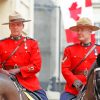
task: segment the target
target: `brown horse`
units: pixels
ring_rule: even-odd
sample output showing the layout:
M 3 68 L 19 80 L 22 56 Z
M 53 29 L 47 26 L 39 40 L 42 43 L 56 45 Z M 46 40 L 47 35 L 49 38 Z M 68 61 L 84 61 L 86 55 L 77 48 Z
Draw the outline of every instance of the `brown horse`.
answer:
M 92 69 L 91 67 L 89 74 L 88 73 L 87 84 L 84 86 L 83 87 L 79 93 L 79 95 L 78 95 L 76 100 L 100 100 L 100 53 L 97 57 L 96 62 L 92 65 Z
M 15 81 L 10 80 L 13 78 L 6 76 L 8 75 L 5 75 L 1 73 L 0 74 L 0 100 L 42 100 L 40 98 L 35 95 L 34 96 L 33 95 L 31 99 L 26 96 L 25 92 L 26 91 L 20 88 L 18 88 L 18 82 L 16 85 Z
M 25 95 L 25 94 L 19 91 L 18 90 L 15 85 L 10 79 L 9 77 L 1 73 L 0 74 L 0 100 L 29 100 L 28 99 Z M 23 99 L 21 99 L 21 98 L 22 98 Z

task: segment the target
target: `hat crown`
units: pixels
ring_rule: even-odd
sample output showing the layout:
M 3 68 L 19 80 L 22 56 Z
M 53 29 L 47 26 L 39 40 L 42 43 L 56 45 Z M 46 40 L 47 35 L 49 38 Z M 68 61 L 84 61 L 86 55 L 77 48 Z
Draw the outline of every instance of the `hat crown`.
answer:
M 8 23 L 4 23 L 1 25 L 5 25 L 16 22 L 28 22 L 32 20 L 25 20 L 21 15 L 21 14 L 15 11 L 14 13 L 13 11 L 13 13 L 9 15 L 9 22 Z
M 9 21 L 21 19 L 25 19 L 23 18 L 22 18 L 21 14 L 17 12 L 13 12 L 10 16 L 9 14 Z
M 70 26 L 70 30 L 77 32 L 78 32 L 79 29 L 87 29 L 87 28 L 91 30 L 92 31 L 96 31 L 100 29 L 98 26 L 92 25 L 92 21 L 88 18 L 85 17 L 81 18 L 78 20 L 76 25 L 71 27 Z
M 77 21 L 77 25 L 92 25 L 92 23 L 90 19 L 88 18 L 81 18 Z

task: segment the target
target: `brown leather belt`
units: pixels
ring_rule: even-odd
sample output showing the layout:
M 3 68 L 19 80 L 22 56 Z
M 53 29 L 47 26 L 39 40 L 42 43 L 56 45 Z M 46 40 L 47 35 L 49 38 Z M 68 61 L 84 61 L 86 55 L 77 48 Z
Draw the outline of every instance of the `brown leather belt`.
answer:
M 3 69 L 7 70 L 19 68 L 19 66 L 15 65 L 14 66 L 8 65 L 3 67 L 5 68 Z
M 74 72 L 75 75 L 83 75 L 87 77 L 88 75 L 88 70 L 84 70 L 82 71 Z

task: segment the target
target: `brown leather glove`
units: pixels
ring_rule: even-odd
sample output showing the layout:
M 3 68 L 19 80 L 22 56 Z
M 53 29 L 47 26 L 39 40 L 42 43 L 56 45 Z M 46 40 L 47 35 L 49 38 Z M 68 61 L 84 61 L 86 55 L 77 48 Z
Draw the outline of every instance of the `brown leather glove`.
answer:
M 8 72 L 11 74 L 15 75 L 20 72 L 20 69 L 18 68 L 14 69 L 10 69 Z
M 73 84 L 74 87 L 78 90 L 80 90 L 81 89 L 83 85 L 81 81 L 79 80 L 75 80 Z

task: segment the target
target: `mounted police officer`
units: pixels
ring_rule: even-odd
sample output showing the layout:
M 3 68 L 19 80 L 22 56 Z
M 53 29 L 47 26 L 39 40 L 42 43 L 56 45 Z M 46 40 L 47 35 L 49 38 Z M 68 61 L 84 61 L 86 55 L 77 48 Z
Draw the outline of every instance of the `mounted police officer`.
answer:
M 0 68 L 1 66 L 0 72 L 7 74 L 7 75 L 14 74 L 16 77 L 21 86 L 26 89 L 27 92 L 28 90 L 28 93 L 34 93 L 40 98 L 42 98 L 38 100 L 48 100 L 46 95 L 45 91 L 41 88 L 40 83 L 36 75 L 41 69 L 41 57 L 40 50 L 38 46 L 38 42 L 36 40 L 26 37 L 22 36 L 22 31 L 24 27 L 24 22 L 28 22 L 31 20 L 26 20 L 17 12 L 15 12 L 10 15 L 9 16 L 9 22 L 7 23 L 2 24 L 5 25 L 9 25 L 9 28 L 11 32 L 10 37 L 7 38 L 0 41 L 0 63 L 1 61 Z
M 86 84 L 87 77 L 88 71 L 89 71 L 91 66 L 95 60 L 98 53 L 100 53 L 100 47 L 96 45 L 93 44 L 96 44 L 92 42 L 91 39 L 91 35 L 92 31 L 96 31 L 99 30 L 99 27 L 92 25 L 92 23 L 90 19 L 86 18 L 81 18 L 77 21 L 77 25 L 75 26 L 70 27 L 71 30 L 77 33 L 78 40 L 80 41 L 80 42 L 71 46 L 69 46 L 65 48 L 62 62 L 62 71 L 63 77 L 64 77 L 66 81 L 65 88 L 64 92 L 61 95 L 60 100 L 70 100 L 75 99 L 78 93 L 82 87 L 82 86 Z

